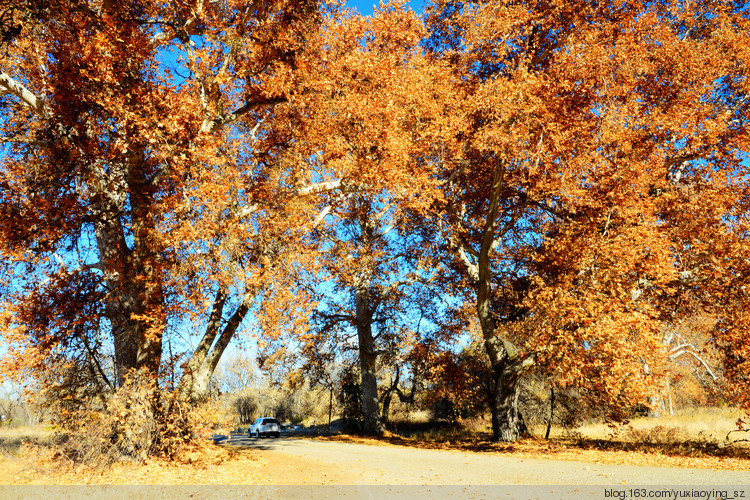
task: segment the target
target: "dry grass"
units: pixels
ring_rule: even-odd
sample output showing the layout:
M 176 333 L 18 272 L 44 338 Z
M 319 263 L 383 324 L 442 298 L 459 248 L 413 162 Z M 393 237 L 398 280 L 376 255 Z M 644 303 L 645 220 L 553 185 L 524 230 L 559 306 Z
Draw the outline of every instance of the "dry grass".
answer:
M 681 437 L 687 440 L 724 441 L 728 432 L 736 428 L 736 420 L 746 414 L 740 410 L 725 408 L 696 408 L 675 412 L 674 416 L 664 415 L 657 418 L 636 418 L 623 425 L 614 427 L 601 423 L 594 423 L 585 425 L 575 430 L 583 437 L 590 439 L 617 439 L 634 431 L 648 433 L 657 428 L 677 429 Z M 553 427 L 550 437 L 564 438 L 568 435 L 565 430 Z M 534 431 L 535 435 L 543 435 L 544 430 L 537 427 Z
M 545 425 L 530 429 L 534 438 L 510 445 L 490 442 L 491 434 L 490 422 L 482 419 L 465 420 L 461 425 L 437 424 L 410 421 L 393 425 L 393 432 L 384 438 L 383 443 L 439 449 L 458 449 L 470 451 L 524 454 L 569 460 L 594 454 L 591 460 L 618 463 L 647 463 L 656 456 L 661 462 L 668 458 L 677 466 L 702 466 L 717 468 L 733 468 L 750 469 L 750 443 L 726 440 L 727 433 L 737 428 L 736 422 L 744 413 L 738 410 L 713 408 L 700 408 L 658 418 L 638 418 L 624 424 L 616 425 L 593 423 L 574 429 L 553 428 L 549 440 L 542 439 L 546 430 Z M 732 460 L 721 466 L 718 462 Z M 746 436 L 734 434 L 733 438 Z
M 0 427 L 0 455 L 10 455 L 14 456 L 18 454 L 23 446 L 27 444 L 46 446 L 52 445 L 54 434 L 53 429 L 49 426 L 41 426 Z
M 637 418 L 627 423 L 617 426 L 609 426 L 602 424 L 588 424 L 573 432 L 552 434 L 557 441 L 576 448 L 648 453 L 663 456 L 700 458 L 707 457 L 715 457 L 719 459 L 731 458 L 746 461 L 750 460 L 750 443 L 735 441 L 736 433 L 729 440 L 726 435 L 731 431 L 737 429 L 737 420 L 745 413 L 738 410 L 714 408 L 699 408 L 677 413 L 673 416 L 664 416 L 657 418 Z
M 77 464 L 63 457 L 52 448 L 43 446 L 23 445 L 14 456 L 0 457 L 0 467 L 3 471 L 0 484 L 29 485 L 120 485 L 139 484 L 143 485 L 230 484 L 262 484 L 264 460 L 252 453 L 240 452 L 206 443 L 182 455 L 179 460 L 151 458 L 142 463 L 121 461 L 107 466 L 92 466 Z
M 493 443 L 485 439 L 475 438 L 471 441 L 432 441 L 389 435 L 382 438 L 371 438 L 347 435 L 340 435 L 319 439 L 385 446 L 401 446 L 428 449 L 497 454 L 545 460 L 575 461 L 596 464 L 608 464 L 710 469 L 715 470 L 750 470 L 750 457 L 693 455 L 688 454 L 671 455 L 642 450 L 588 446 L 585 441 L 575 443 L 553 440 L 547 441 L 537 438 L 523 439 L 511 444 L 503 443 Z

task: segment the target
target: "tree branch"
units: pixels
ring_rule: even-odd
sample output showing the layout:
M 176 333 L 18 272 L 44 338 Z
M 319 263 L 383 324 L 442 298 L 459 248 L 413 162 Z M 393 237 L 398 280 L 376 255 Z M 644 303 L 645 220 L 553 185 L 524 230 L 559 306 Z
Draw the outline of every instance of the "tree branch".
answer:
M 289 101 L 286 97 L 275 97 L 248 102 L 233 112 L 228 114 L 218 115 L 212 118 L 206 118 L 201 127 L 201 133 L 211 133 L 226 124 L 234 122 L 251 111 L 258 108 L 266 106 L 273 106 L 284 103 Z
M 336 180 L 334 181 L 325 181 L 294 189 L 287 195 L 286 199 L 290 199 L 298 197 L 302 197 L 331 191 L 346 186 L 342 180 Z M 246 217 L 254 213 L 262 208 L 261 204 L 255 204 L 247 205 L 240 209 L 235 215 L 240 218 Z M 317 217 L 325 217 L 326 213 L 321 212 L 321 214 Z M 315 226 L 321 221 L 316 218 Z M 342 190 L 347 191 L 346 187 Z
M 20 99 L 24 105 L 32 110 L 38 115 L 45 119 L 51 118 L 51 112 L 44 100 L 38 97 L 28 90 L 24 85 L 12 78 L 4 72 L 0 72 L 0 89 L 2 89 L 7 93 L 14 95 Z

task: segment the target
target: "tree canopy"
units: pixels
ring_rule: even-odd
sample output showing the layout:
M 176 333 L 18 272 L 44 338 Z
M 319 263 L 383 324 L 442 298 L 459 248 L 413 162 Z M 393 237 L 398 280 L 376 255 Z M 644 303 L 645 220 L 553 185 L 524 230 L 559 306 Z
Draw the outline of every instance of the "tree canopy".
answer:
M 721 363 L 728 401 L 750 410 L 750 324 L 747 283 L 750 273 L 750 170 L 747 122 L 750 111 L 750 10 L 740 1 L 434 1 L 421 17 L 395 1 L 364 17 L 318 1 L 89 0 L 0 1 L 0 139 L 4 147 L 0 162 L 0 334 L 8 349 L 1 372 L 45 381 L 57 390 L 77 395 L 115 391 L 133 370 L 144 372 L 164 386 L 166 373 L 177 373 L 180 396 L 193 401 L 202 398 L 223 351 L 253 319 L 263 340 L 277 347 L 301 345 L 312 360 L 319 345 L 330 345 L 334 318 L 356 334 L 367 431 L 381 433 L 377 368 L 411 349 L 423 355 L 441 343 L 458 359 L 464 339 L 445 318 L 465 315 L 470 302 L 490 364 L 494 440 L 514 441 L 525 429 L 516 402 L 523 377 L 543 376 L 553 388 L 574 388 L 614 417 L 663 391 L 675 353 L 674 332 L 693 316 L 712 319 L 701 334 Z M 410 323 L 431 314 L 429 332 Z M 420 358 L 412 370 L 440 357 L 433 352 Z M 336 282 L 337 295 L 326 297 L 325 280 Z

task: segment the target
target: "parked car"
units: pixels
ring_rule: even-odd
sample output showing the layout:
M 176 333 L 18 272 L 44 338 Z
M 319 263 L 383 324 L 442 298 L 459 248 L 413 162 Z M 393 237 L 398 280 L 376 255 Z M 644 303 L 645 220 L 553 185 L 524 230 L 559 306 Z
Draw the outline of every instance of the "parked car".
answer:
M 280 436 L 280 424 L 276 418 L 268 417 L 262 417 L 255 420 L 250 426 L 248 430 L 248 437 L 253 436 L 257 438 L 264 436 L 273 436 L 277 438 Z

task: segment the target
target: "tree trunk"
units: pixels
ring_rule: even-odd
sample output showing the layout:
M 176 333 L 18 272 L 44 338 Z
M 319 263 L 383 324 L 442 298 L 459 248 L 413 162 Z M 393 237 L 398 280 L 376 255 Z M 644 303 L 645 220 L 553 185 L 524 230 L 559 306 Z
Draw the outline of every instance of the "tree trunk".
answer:
M 134 370 L 144 370 L 155 376 L 159 372 L 162 350 L 162 331 L 165 324 L 165 298 L 158 268 L 158 248 L 154 242 L 154 224 L 150 214 L 151 195 L 143 176 L 145 161 L 143 153 L 135 151 L 126 156 L 128 161 L 106 173 L 99 167 L 93 168 L 98 184 L 98 199 L 94 227 L 100 262 L 109 294 L 105 309 L 105 316 L 110 323 L 114 342 L 115 364 L 117 385 L 122 386 L 128 373 Z M 128 245 L 122 218 L 128 202 L 130 206 L 132 245 Z
M 496 236 L 498 209 L 505 173 L 505 163 L 500 161 L 494 173 L 492 188 L 489 201 L 488 212 L 482 234 L 482 242 L 476 267 L 474 273 L 474 282 L 477 299 L 477 314 L 482 330 L 486 350 L 493 370 L 494 392 L 491 408 L 492 415 L 493 441 L 513 442 L 526 432 L 523 420 L 519 414 L 517 403 L 523 366 L 523 362 L 519 357 L 518 349 L 498 332 L 497 321 L 491 311 L 492 280 L 491 253 L 497 237 L 501 237 L 512 225 L 506 225 L 500 235 Z
M 669 379 L 667 379 L 666 384 L 666 390 L 668 398 L 668 408 L 669 414 L 670 416 L 674 416 L 673 406 L 673 402 L 671 390 L 671 385 Z
M 328 415 L 328 432 L 330 435 L 331 431 L 332 411 L 333 402 L 333 398 L 334 388 L 332 384 L 329 389 L 329 394 Z
M 549 418 L 545 434 L 545 439 L 549 439 L 551 429 L 553 420 L 554 412 L 555 395 L 554 386 L 550 391 L 550 409 Z
M 382 420 L 386 424 L 389 420 L 390 406 L 392 399 L 393 394 L 393 390 L 389 389 L 384 393 L 383 398 L 382 410 L 381 414 Z
M 520 381 L 522 374 L 520 363 L 505 358 L 500 358 L 496 355 L 491 357 L 494 381 L 494 391 L 491 408 L 491 415 L 493 435 L 492 440 L 496 442 L 513 442 L 527 433 L 526 427 L 518 409 L 518 397 L 520 390 Z
M 490 360 L 493 373 L 493 391 L 491 409 L 492 417 L 493 441 L 513 442 L 526 433 L 526 428 L 518 411 L 518 398 L 521 378 L 523 373 L 523 363 L 516 348 L 511 342 L 499 335 L 489 308 L 489 279 L 485 286 L 478 286 L 477 312 L 485 340 L 485 348 Z
M 378 394 L 376 362 L 378 354 L 375 349 L 375 343 L 372 331 L 372 313 L 370 305 L 369 279 L 363 278 L 356 286 L 356 313 L 360 363 L 363 418 L 363 430 L 364 434 L 381 435 L 385 432 L 381 417 Z
M 363 417 L 364 417 L 363 428 L 364 433 L 375 435 L 382 435 L 384 431 L 380 410 L 378 394 L 376 365 L 377 355 L 374 351 L 374 344 L 370 324 L 358 329 L 360 342 L 360 362 Z

